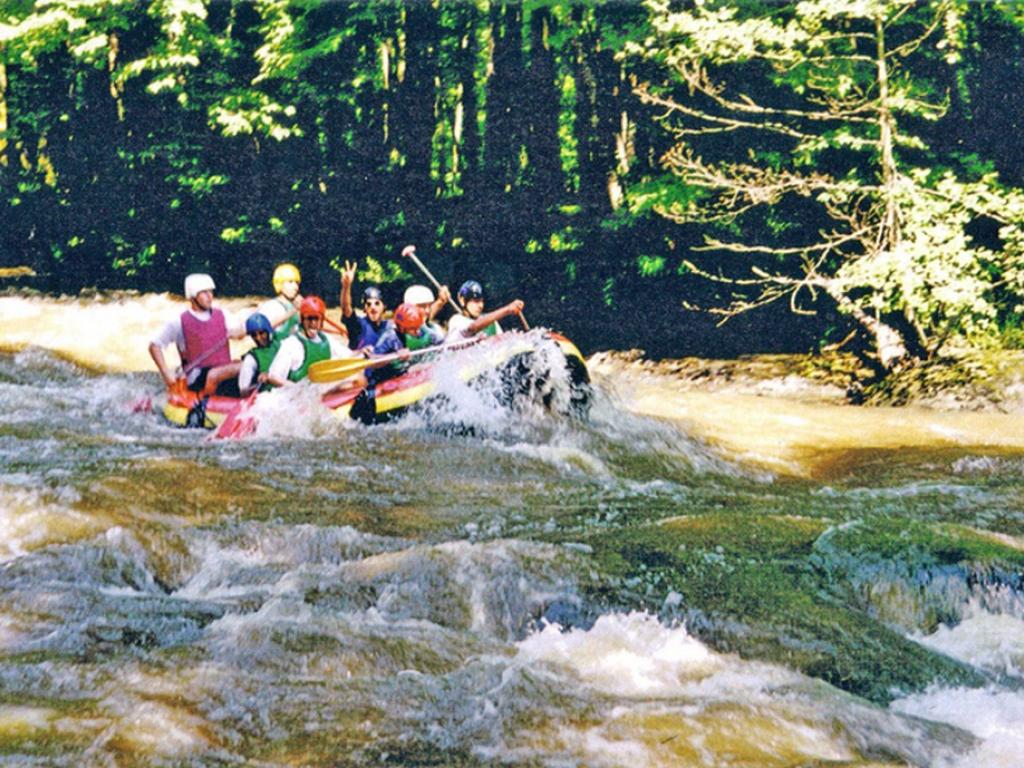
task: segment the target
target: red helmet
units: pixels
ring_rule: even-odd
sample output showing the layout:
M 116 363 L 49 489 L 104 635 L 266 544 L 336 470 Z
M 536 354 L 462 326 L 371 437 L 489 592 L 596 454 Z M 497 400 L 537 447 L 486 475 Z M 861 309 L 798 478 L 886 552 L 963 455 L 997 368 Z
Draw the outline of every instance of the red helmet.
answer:
M 415 304 L 409 303 L 404 303 L 399 306 L 394 315 L 394 322 L 399 331 L 412 334 L 417 333 L 423 325 L 425 320 L 425 315 L 422 309 Z
M 326 311 L 326 307 L 322 299 L 316 296 L 311 295 L 304 298 L 300 304 L 299 309 L 300 318 L 310 316 L 317 316 L 322 319 L 325 315 Z

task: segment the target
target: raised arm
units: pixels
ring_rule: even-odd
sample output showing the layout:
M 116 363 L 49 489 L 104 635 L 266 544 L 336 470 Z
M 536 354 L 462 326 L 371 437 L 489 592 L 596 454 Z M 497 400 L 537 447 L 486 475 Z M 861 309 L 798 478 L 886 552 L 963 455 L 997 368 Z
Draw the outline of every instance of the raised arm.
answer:
M 447 285 L 441 285 L 438 290 L 438 295 L 430 307 L 428 314 L 427 321 L 432 322 L 440 311 L 451 299 L 450 291 Z
M 341 275 L 340 305 L 342 318 L 346 318 L 351 317 L 354 311 L 352 303 L 352 285 L 354 281 L 357 266 L 357 262 L 350 262 L 346 259 Z

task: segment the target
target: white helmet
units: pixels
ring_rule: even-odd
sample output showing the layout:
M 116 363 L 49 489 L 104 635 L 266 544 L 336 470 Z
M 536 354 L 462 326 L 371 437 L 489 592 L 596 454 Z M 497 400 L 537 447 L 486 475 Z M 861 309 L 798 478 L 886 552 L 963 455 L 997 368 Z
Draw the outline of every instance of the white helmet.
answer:
M 194 298 L 203 291 L 215 291 L 215 284 L 212 278 L 208 274 L 198 273 L 187 275 L 184 284 L 185 297 L 190 300 Z
M 434 295 L 429 287 L 422 285 L 414 285 L 407 288 L 404 294 L 403 302 L 413 304 L 430 304 L 434 302 Z

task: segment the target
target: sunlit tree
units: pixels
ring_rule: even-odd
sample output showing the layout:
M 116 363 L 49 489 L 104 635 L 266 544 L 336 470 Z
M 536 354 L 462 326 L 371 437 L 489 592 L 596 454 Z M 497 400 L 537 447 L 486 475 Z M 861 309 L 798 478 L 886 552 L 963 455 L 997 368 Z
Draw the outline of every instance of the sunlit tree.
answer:
M 705 227 L 705 249 L 717 252 L 720 266 L 740 256 L 750 261 L 746 273 L 686 262 L 691 270 L 727 284 L 733 296 L 712 309 L 726 318 L 784 299 L 797 312 L 814 311 L 814 300 L 825 294 L 853 319 L 880 370 L 889 370 L 910 358 L 931 355 L 952 340 L 976 341 L 990 332 L 1001 308 L 1017 303 L 1024 292 L 1024 194 L 1001 185 L 989 167 L 968 158 L 935 158 L 925 138 L 948 107 L 949 69 L 960 59 L 966 3 L 950 1 L 880 0 L 808 0 L 799 3 L 723 2 L 699 0 L 678 11 L 678 4 L 649 0 L 651 36 L 629 47 L 629 53 L 656 63 L 668 77 L 639 83 L 636 90 L 673 139 L 661 162 L 677 181 L 638 189 L 631 200 L 635 208 L 650 207 L 671 220 Z

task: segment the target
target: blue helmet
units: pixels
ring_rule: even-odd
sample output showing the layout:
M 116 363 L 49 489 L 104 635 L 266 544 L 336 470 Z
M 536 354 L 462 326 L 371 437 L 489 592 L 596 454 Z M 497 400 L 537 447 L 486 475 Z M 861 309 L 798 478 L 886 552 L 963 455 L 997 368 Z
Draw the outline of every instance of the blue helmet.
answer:
M 362 293 L 362 301 L 364 304 L 369 300 L 378 300 L 383 302 L 383 295 L 381 289 L 376 286 L 367 286 Z
M 273 328 L 267 317 L 261 313 L 254 313 L 247 318 L 245 328 L 247 334 L 251 335 L 262 331 L 272 335 L 273 333 Z
M 458 292 L 458 296 L 465 301 L 476 299 L 484 299 L 484 294 L 483 289 L 481 284 L 474 280 L 468 280 L 462 284 Z

